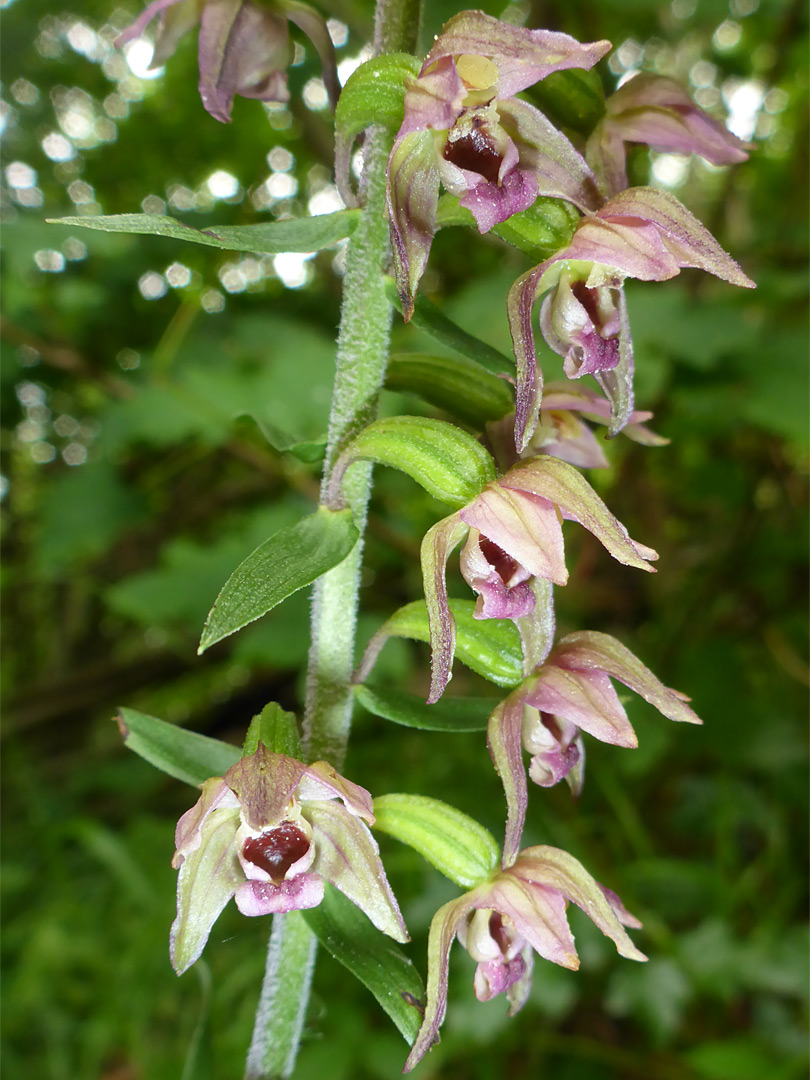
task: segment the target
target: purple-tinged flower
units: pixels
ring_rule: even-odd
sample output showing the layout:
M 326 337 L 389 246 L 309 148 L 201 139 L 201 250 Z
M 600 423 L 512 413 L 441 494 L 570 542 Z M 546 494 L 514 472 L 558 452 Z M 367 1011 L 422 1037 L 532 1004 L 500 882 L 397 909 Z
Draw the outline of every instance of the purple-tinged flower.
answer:
M 324 880 L 332 883 L 363 911 L 377 928 L 402 943 L 409 939 L 396 901 L 387 881 L 376 843 L 363 821 L 374 824 L 371 796 L 367 791 L 342 777 L 325 761 L 307 765 L 285 755 L 271 753 L 261 742 L 254 754 L 237 762 L 222 778 L 211 778 L 203 784 L 201 798 L 178 822 L 173 866 L 179 869 L 176 918 L 172 927 L 170 952 L 173 966 L 180 975 L 199 958 L 216 918 L 233 895 L 242 914 L 255 916 L 316 907 L 324 896 Z
M 561 639 L 538 668 L 494 710 L 488 725 L 488 744 L 493 761 L 505 787 L 508 809 L 504 857 L 506 864 L 519 847 L 528 798 L 522 749 L 530 754 L 529 776 L 534 783 L 547 788 L 566 778 L 576 796 L 583 781 L 584 753 L 580 731 L 609 744 L 633 749 L 638 745 L 636 736 L 610 679 L 616 679 L 637 693 L 672 721 L 701 724 L 686 696 L 663 685 L 647 667 L 615 638 L 599 632 L 576 632 Z
M 515 621 L 524 640 L 524 650 L 533 631 L 531 625 L 541 614 L 537 609 L 535 579 L 564 586 L 568 577 L 564 559 L 562 519 L 576 520 L 590 531 L 620 563 L 653 572 L 648 562 L 657 558 L 656 552 L 632 540 L 577 469 L 552 456 L 541 456 L 517 464 L 499 479 L 487 485 L 471 503 L 431 527 L 423 541 L 421 551 L 422 569 L 432 648 L 432 676 L 429 703 L 438 700 L 450 679 L 455 646 L 455 626 L 447 600 L 445 569 L 450 552 L 467 537 L 460 564 L 465 581 L 477 592 L 476 618 L 508 618 Z M 542 660 L 526 649 L 527 674 Z
M 229 123 L 234 96 L 239 96 L 267 101 L 286 102 L 289 97 L 285 72 L 293 56 L 288 33 L 288 20 L 299 26 L 312 41 L 321 58 L 326 86 L 334 107 L 339 92 L 334 49 L 324 20 L 315 10 L 299 0 L 276 0 L 272 6 L 247 0 L 153 0 L 134 23 L 118 37 L 115 44 L 119 47 L 140 36 L 149 22 L 159 14 L 160 19 L 151 66 L 158 67 L 173 55 L 179 40 L 199 22 L 199 91 L 205 109 L 218 121 Z
M 594 213 L 583 216 L 568 247 L 516 280 L 509 292 L 508 311 L 517 367 L 515 443 L 519 451 L 525 448 L 535 429 L 542 392 L 542 376 L 535 357 L 532 311 L 535 299 L 545 292 L 539 324 L 547 344 L 565 360 L 565 372 L 571 379 L 592 373 L 611 402 L 610 436 L 617 434 L 628 422 L 633 410 L 633 351 L 622 283 L 628 276 L 646 281 L 662 281 L 676 276 L 684 266 L 701 269 L 733 284 L 749 288 L 755 287 L 735 261 L 724 252 L 703 225 L 671 194 L 651 187 L 639 187 L 620 192 Z
M 698 155 L 715 165 L 729 165 L 748 159 L 747 145 L 722 124 L 696 105 L 683 87 L 671 78 L 648 73 L 639 73 L 622 85 L 606 102 L 606 115 L 590 136 L 585 155 L 609 196 L 627 188 L 625 143 L 644 143 L 656 150 Z
M 540 454 L 551 455 L 579 468 L 607 468 L 609 463 L 600 444 L 591 428 L 582 421 L 582 415 L 597 422 L 607 424 L 610 417 L 610 403 L 597 392 L 581 385 L 573 386 L 564 382 L 546 384 L 540 406 L 539 421 L 532 437 L 519 455 L 516 449 L 514 438 L 515 413 L 511 413 L 500 420 L 487 423 L 486 428 L 487 443 L 501 469 L 505 471 L 519 460 L 525 460 Z M 654 415 L 646 411 L 634 411 L 622 433 L 632 440 L 646 446 L 661 446 L 669 444 L 669 440 L 654 433 L 644 423 Z
M 409 1072 L 435 1043 L 446 1012 L 449 952 L 456 935 L 477 964 L 473 987 L 478 1000 L 485 1001 L 504 991 L 509 1001 L 509 1015 L 515 1015 L 524 1005 L 530 989 L 533 953 L 573 971 L 579 967 L 579 960 L 565 911 L 569 900 L 581 908 L 602 932 L 614 942 L 621 956 L 638 961 L 646 961 L 623 927 L 640 928 L 640 922 L 626 911 L 616 894 L 599 884 L 572 855 L 553 847 L 537 846 L 521 850 L 511 865 L 486 882 L 440 908 L 431 922 L 428 946 L 428 970 L 424 1019 L 403 1071 Z
M 434 233 L 440 183 L 469 209 L 482 233 L 532 205 L 539 194 L 563 198 L 586 210 L 599 206 L 600 198 L 592 171 L 572 145 L 538 110 L 513 96 L 554 71 L 575 67 L 590 69 L 610 48 L 606 41 L 583 45 L 565 34 L 514 27 L 475 10 L 458 14 L 447 23 L 405 96 L 404 117 L 388 162 L 387 199 L 396 277 L 406 322 L 412 312 L 415 292 L 426 264 Z

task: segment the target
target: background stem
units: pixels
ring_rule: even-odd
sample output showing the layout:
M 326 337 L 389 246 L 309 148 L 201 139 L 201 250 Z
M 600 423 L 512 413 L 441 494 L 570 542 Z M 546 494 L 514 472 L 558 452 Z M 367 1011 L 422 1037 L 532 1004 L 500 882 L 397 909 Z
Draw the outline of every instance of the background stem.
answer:
M 321 497 L 324 501 L 332 469 L 342 447 L 359 430 L 375 418 L 388 359 L 392 310 L 385 294 L 385 268 L 391 256 L 385 202 L 386 165 L 392 138 L 383 128 L 373 128 L 366 132 L 362 183 L 366 209 L 348 245 L 336 369 Z M 350 681 L 353 666 L 361 562 L 371 482 L 371 467 L 363 463 L 353 466 L 342 487 L 361 537 L 348 559 L 315 582 L 312 606 L 311 643 L 308 662 L 304 724 L 305 760 L 325 759 L 340 769 L 345 755 L 351 721 L 353 700 Z M 264 980 L 244 1080 L 274 1080 L 292 1075 L 309 995 L 317 941 L 298 912 L 274 917 Z M 416 47 L 421 0 L 378 0 L 375 15 L 375 52 L 414 51 Z

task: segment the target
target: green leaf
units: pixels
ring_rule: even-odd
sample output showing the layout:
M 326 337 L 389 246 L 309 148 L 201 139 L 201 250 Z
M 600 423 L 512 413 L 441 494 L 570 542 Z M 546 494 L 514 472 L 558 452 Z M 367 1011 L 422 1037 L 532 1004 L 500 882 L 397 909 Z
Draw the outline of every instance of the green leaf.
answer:
M 302 912 L 306 921 L 325 949 L 367 987 L 394 1023 L 409 1045 L 415 1040 L 422 1018 L 419 1003 L 424 1001 L 424 985 L 417 971 L 399 946 L 388 937 L 375 929 L 365 915 L 333 886 L 326 882 L 324 898 L 319 906 Z
M 474 361 L 495 374 L 505 373 L 514 374 L 514 362 L 500 351 L 468 333 L 449 318 L 426 298 L 420 294 L 410 321 L 413 326 L 431 336 L 435 340 Z M 390 277 L 386 282 L 386 291 L 391 304 L 401 311 L 401 306 L 394 281 Z
M 443 802 L 428 797 L 404 794 L 390 794 L 375 799 L 373 805 L 375 820 L 374 829 L 385 833 L 412 847 L 449 879 L 465 888 L 474 887 L 489 878 L 500 860 L 500 848 L 492 835 L 474 819 Z
M 157 768 L 175 778 L 197 787 L 210 777 L 221 776 L 243 756 L 239 748 L 212 738 L 195 733 L 129 708 L 120 708 L 118 722 L 126 746 Z
M 305 518 L 293 526 L 282 529 L 262 544 L 241 563 L 224 585 L 207 618 L 198 650 L 200 654 L 214 644 L 264 615 L 286 598 L 309 584 L 341 562 L 353 548 L 359 535 L 349 510 L 334 511 L 321 507 L 316 513 Z
M 486 730 L 489 716 L 498 704 L 498 699 L 478 697 L 458 698 L 443 697 L 434 704 L 428 705 L 420 696 L 393 689 L 362 684 L 355 686 L 355 695 L 359 703 L 375 716 L 409 727 L 424 730 L 461 733 Z
M 448 602 L 456 624 L 456 657 L 473 670 L 498 686 L 507 687 L 517 686 L 522 680 L 522 651 L 518 630 L 511 621 L 503 619 L 474 619 L 475 604 L 473 600 L 453 599 Z M 430 638 L 426 604 L 423 599 L 406 605 L 393 614 L 381 628 L 380 633 L 428 642 Z
M 514 410 L 514 393 L 508 382 L 466 357 L 440 357 L 424 354 L 409 353 L 392 356 L 387 370 L 386 385 L 388 389 L 414 393 L 439 408 L 478 428 L 482 428 L 487 421 L 499 419 Z
M 277 221 L 246 226 L 214 226 L 204 229 L 197 229 L 169 216 L 144 214 L 125 214 L 88 217 L 70 217 L 50 219 L 51 223 L 89 228 L 106 232 L 158 235 L 232 251 L 242 251 L 272 254 L 287 252 L 309 253 L 329 247 L 350 235 L 359 220 L 359 210 L 342 210 L 331 214 L 312 217 Z
M 242 751 L 242 756 L 250 756 L 256 752 L 260 741 L 273 753 L 282 754 L 302 760 L 302 749 L 295 714 L 284 710 L 276 702 L 271 702 L 263 708 L 262 712 L 253 718 L 247 732 Z
M 353 439 L 341 456 L 333 472 L 332 483 L 335 493 L 347 468 L 357 460 L 368 460 L 403 471 L 419 483 L 429 494 L 455 508 L 463 507 L 478 495 L 485 485 L 496 478 L 495 464 L 490 454 L 474 437 L 451 423 L 422 417 L 399 416 L 373 421 Z
M 401 53 L 391 53 L 368 60 L 354 71 L 342 89 L 335 115 L 335 125 L 339 138 L 349 141 L 370 125 L 383 125 L 392 135 L 402 124 L 406 82 L 417 77 L 421 63 L 413 56 Z
M 270 446 L 280 453 L 289 453 L 304 463 L 310 464 L 322 461 L 325 455 L 326 443 L 326 434 L 322 438 L 311 440 L 299 440 L 282 429 L 261 419 L 258 415 L 246 411 L 234 419 L 237 421 L 252 422 L 260 431 L 262 435 Z
M 504 240 L 516 247 L 537 262 L 542 262 L 558 251 L 568 246 L 580 219 L 579 213 L 571 204 L 559 199 L 539 197 L 532 206 L 494 227 L 493 231 Z

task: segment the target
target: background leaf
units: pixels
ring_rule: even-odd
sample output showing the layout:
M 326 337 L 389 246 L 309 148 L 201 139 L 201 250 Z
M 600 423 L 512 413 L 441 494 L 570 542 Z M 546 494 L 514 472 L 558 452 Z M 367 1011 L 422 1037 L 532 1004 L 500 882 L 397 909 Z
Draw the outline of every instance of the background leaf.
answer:
M 120 708 L 119 724 L 125 745 L 131 750 L 165 773 L 194 786 L 198 786 L 211 777 L 221 776 L 242 756 L 239 748 L 176 726 L 129 708 Z

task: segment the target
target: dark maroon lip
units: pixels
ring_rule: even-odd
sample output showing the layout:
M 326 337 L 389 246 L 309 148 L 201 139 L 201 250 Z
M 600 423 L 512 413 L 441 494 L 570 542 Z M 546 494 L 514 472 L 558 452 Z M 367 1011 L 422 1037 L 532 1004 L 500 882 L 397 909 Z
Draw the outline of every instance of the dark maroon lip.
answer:
M 260 836 L 246 840 L 242 848 L 243 857 L 269 874 L 274 884 L 281 884 L 289 868 L 306 854 L 310 846 L 310 841 L 301 829 L 292 822 L 285 822 Z

